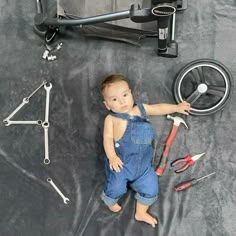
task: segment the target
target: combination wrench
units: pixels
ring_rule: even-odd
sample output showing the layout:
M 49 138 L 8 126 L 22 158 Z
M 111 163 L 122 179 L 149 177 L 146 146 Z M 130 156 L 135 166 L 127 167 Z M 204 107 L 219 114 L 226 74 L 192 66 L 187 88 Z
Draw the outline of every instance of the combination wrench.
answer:
M 10 119 L 21 109 L 24 105 L 29 103 L 29 99 L 43 86 L 45 86 L 47 82 L 45 81 L 47 80 L 44 80 L 39 87 L 32 92 L 28 97 L 23 98 L 22 102 L 8 117 L 3 120 L 3 121 L 5 125 L 5 126 L 9 126 L 11 124 L 9 123 L 14 124 L 12 123 L 11 123 Z M 26 123 L 29 124 L 31 123 Z M 33 124 L 35 124 L 34 122 Z
M 44 141 L 45 151 L 44 164 L 49 164 L 50 162 L 49 155 L 49 151 L 48 136 L 49 120 L 49 112 L 50 96 L 50 91 L 52 87 L 52 85 L 51 83 L 43 85 L 45 90 L 46 90 L 46 97 L 45 114 L 45 119 L 43 123 L 42 122 L 42 126 L 44 129 Z
M 5 126 L 9 126 L 13 124 L 13 125 L 15 124 L 19 125 L 17 124 L 31 124 L 42 125 L 42 121 L 41 120 L 29 121 L 19 121 L 5 120 L 4 122 Z
M 47 182 L 49 182 L 58 193 L 61 197 L 62 198 L 64 203 L 67 204 L 68 204 L 68 201 L 70 201 L 69 198 L 65 197 L 64 195 L 55 184 L 52 180 L 51 178 L 47 178 Z

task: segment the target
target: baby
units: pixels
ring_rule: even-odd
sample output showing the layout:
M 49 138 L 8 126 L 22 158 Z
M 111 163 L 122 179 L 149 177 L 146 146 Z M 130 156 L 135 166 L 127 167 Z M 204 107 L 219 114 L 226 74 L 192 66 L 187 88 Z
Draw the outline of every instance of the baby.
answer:
M 121 207 L 118 203 L 119 198 L 126 193 L 128 184 L 135 192 L 136 204 L 135 219 L 138 221 L 143 221 L 149 224 L 154 228 L 157 223 L 157 219 L 148 213 L 149 207 L 156 201 L 158 193 L 158 177 L 155 173 L 152 165 L 153 151 L 152 143 L 155 137 L 154 131 L 148 120 L 148 115 L 164 115 L 176 112 L 188 115 L 190 108 L 190 104 L 184 101 L 178 104 L 148 104 L 136 103 L 133 98 L 132 93 L 126 78 L 121 75 L 110 75 L 101 84 L 100 89 L 106 107 L 110 112 L 106 117 L 104 122 L 103 143 L 106 155 L 105 162 L 105 168 L 106 178 L 103 191 L 101 195 L 102 199 L 112 212 L 116 212 L 120 211 Z

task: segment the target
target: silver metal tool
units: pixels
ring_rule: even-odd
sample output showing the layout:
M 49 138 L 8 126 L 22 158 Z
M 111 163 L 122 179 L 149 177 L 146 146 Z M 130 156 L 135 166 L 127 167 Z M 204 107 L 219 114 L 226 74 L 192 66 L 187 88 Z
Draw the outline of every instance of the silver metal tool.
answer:
M 48 61 L 53 61 L 57 59 L 56 55 L 49 55 L 47 58 Z
M 9 116 L 2 121 L 5 123 L 6 123 L 20 110 L 25 104 L 29 103 L 29 100 L 26 98 L 24 98 L 22 102 Z
M 48 136 L 48 127 L 44 126 L 43 129 L 44 127 L 44 141 L 45 153 L 44 160 L 44 164 L 49 164 L 50 162 L 49 155 L 49 151 Z
M 42 121 L 41 120 L 29 121 L 17 121 L 7 120 L 5 121 L 4 122 L 5 126 L 9 126 L 13 124 L 13 125 L 15 124 L 19 125 L 17 124 L 31 124 L 42 125 Z
M 23 100 L 21 104 L 6 118 L 2 121 L 4 122 L 6 126 L 9 126 L 9 122 L 12 117 L 21 109 L 24 105 L 29 103 L 29 99 L 43 86 L 47 83 L 45 79 L 40 85 L 40 86 L 33 91 L 28 97 L 23 98 Z
M 46 82 L 48 81 L 44 80 L 39 87 L 34 90 L 27 98 L 26 96 L 26 100 L 29 100 L 41 87 L 46 85 L 48 83 Z
M 49 112 L 50 96 L 50 91 L 52 87 L 52 85 L 50 82 L 47 87 L 47 84 L 44 85 L 44 89 L 46 90 L 46 97 L 45 114 L 45 119 L 43 123 L 42 122 L 42 126 L 44 129 L 44 139 L 45 151 L 44 164 L 49 164 L 50 162 L 49 155 L 49 151 L 48 136 L 49 120 Z
M 58 193 L 61 197 L 62 198 L 64 203 L 67 204 L 68 204 L 68 201 L 70 201 L 69 198 L 65 197 L 64 195 L 55 184 L 52 180 L 51 178 L 47 178 L 47 182 L 49 182 Z
M 210 176 L 214 174 L 216 174 L 216 172 L 213 172 L 205 176 L 201 177 L 197 179 L 197 182 L 204 179 L 209 177 Z
M 43 59 L 47 59 L 49 54 L 49 50 L 45 50 L 42 57 Z
M 49 112 L 50 96 L 50 91 L 52 87 L 52 85 L 50 82 L 47 87 L 47 84 L 44 85 L 44 89 L 46 90 L 46 99 L 45 114 L 45 119 L 43 123 L 49 123 Z

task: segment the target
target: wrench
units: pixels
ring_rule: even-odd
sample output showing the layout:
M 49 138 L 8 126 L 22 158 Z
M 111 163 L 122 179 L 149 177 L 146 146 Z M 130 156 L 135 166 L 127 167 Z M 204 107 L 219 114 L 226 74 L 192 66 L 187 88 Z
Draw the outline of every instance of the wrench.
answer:
M 49 164 L 50 162 L 49 156 L 49 152 L 48 137 L 48 127 L 44 126 L 44 141 L 45 151 L 44 164 Z
M 23 100 L 21 104 L 6 118 L 2 121 L 5 123 L 5 122 L 9 122 L 10 119 L 22 108 L 25 104 L 29 103 L 29 100 L 27 98 L 23 98 Z
M 46 99 L 45 114 L 45 119 L 44 123 L 49 123 L 49 107 L 50 95 L 50 91 L 52 87 L 52 85 L 50 82 L 48 87 L 46 83 L 44 86 L 44 87 L 46 91 Z
M 69 198 L 65 197 L 64 195 L 55 184 L 52 180 L 51 178 L 47 178 L 47 182 L 49 182 L 58 193 L 62 198 L 64 203 L 67 204 L 68 202 L 69 200 L 70 202 Z
M 27 97 L 26 98 L 28 101 L 41 87 L 46 85 L 47 83 L 47 82 L 45 79 L 37 89 L 36 89 Z
M 46 91 L 46 98 L 45 115 L 45 120 L 42 124 L 42 126 L 44 129 L 44 139 L 45 149 L 45 153 L 44 164 L 49 164 L 50 162 L 49 155 L 49 151 L 48 136 L 49 120 L 49 107 L 50 95 L 50 91 L 52 87 L 52 85 L 50 82 L 48 87 L 46 83 L 44 86 L 44 87 Z
M 5 120 L 4 122 L 5 126 L 9 126 L 13 124 L 31 124 L 42 125 L 42 121 L 41 120 L 31 121 L 19 121 Z
M 9 122 L 10 119 L 22 108 L 25 104 L 29 103 L 29 99 L 43 86 L 47 83 L 45 79 L 40 86 L 35 90 L 27 97 L 23 98 L 23 100 L 21 104 L 6 118 L 2 121 L 5 123 L 5 122 Z

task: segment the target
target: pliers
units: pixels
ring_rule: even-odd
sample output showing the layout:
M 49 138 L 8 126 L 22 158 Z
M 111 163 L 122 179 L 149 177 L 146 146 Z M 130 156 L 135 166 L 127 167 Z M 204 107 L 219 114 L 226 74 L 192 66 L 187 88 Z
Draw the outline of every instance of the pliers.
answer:
M 171 165 L 172 167 L 179 163 L 184 162 L 186 163 L 181 167 L 179 168 L 174 172 L 178 173 L 182 172 L 188 168 L 190 166 L 194 164 L 196 160 L 197 160 L 205 154 L 205 151 L 204 153 L 200 153 L 202 154 L 195 155 L 192 157 L 189 155 L 183 158 L 177 159 L 171 163 Z

